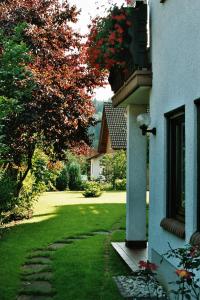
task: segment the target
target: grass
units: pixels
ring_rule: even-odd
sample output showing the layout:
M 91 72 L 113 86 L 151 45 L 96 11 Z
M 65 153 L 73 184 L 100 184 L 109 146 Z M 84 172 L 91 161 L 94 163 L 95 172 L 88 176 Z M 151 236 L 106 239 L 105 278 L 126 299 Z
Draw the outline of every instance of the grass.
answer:
M 92 204 L 92 199 L 84 199 L 80 193 L 65 192 L 63 193 L 49 193 L 41 197 L 35 208 L 35 212 L 33 218 L 25 221 L 9 229 L 0 241 L 0 300 L 14 300 L 20 288 L 21 267 L 25 262 L 31 251 L 37 248 L 42 248 L 57 240 L 67 237 L 90 233 L 93 231 L 125 228 L 125 193 L 105 193 Z M 124 240 L 125 237 L 124 232 L 115 232 L 111 235 L 101 235 L 89 237 L 88 239 L 77 241 L 55 252 L 52 267 L 54 271 L 53 286 L 57 292 L 55 300 L 71 299 L 84 300 L 92 299 L 114 300 L 121 299 L 115 286 L 112 279 L 112 275 L 127 273 L 128 271 L 110 245 L 111 240 Z

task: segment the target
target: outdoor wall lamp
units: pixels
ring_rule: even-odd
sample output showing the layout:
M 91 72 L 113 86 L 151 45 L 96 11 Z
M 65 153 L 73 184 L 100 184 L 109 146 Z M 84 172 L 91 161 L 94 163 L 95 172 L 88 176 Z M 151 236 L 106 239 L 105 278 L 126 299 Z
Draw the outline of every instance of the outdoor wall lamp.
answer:
M 142 135 L 146 135 L 148 133 L 153 133 L 151 134 L 156 135 L 156 129 L 155 127 L 151 129 L 149 129 L 149 126 L 151 122 L 150 117 L 148 113 L 144 113 L 137 116 L 137 122 L 140 126 L 140 128 L 142 131 Z

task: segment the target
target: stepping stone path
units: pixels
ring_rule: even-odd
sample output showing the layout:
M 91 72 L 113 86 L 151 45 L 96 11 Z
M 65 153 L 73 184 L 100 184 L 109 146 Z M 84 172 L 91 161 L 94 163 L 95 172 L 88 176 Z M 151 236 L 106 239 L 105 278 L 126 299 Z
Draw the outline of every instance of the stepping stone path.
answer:
M 17 297 L 17 300 L 52 300 L 56 292 L 52 285 L 53 274 L 52 271 L 52 262 L 54 253 L 59 249 L 66 247 L 71 244 L 79 240 L 87 239 L 93 236 L 98 235 L 108 235 L 112 233 L 112 231 L 95 231 L 90 233 L 73 237 L 63 238 L 62 240 L 58 240 L 53 243 L 48 245 L 47 247 L 34 249 L 27 258 L 27 260 L 21 269 L 22 271 L 22 277 L 21 288 Z

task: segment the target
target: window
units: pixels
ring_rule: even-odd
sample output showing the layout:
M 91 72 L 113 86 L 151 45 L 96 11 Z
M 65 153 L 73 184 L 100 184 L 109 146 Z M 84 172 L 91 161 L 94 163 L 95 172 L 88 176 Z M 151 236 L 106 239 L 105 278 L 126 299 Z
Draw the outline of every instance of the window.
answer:
M 197 213 L 197 228 L 200 233 L 200 103 L 199 99 L 197 103 L 196 101 L 197 107 Z
M 170 218 L 175 219 L 183 223 L 185 222 L 185 116 L 184 109 L 183 107 L 166 115 L 167 119 L 167 217 Z

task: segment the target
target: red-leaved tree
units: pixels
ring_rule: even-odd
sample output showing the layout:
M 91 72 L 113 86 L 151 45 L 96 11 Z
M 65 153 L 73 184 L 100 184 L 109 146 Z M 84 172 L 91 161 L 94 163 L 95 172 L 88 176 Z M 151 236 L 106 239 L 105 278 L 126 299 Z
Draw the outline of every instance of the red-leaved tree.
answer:
M 4 141 L 8 148 L 7 157 L 13 172 L 14 165 L 15 175 L 18 181 L 18 192 L 21 190 L 22 183 L 31 167 L 31 162 L 34 151 L 37 144 L 41 144 L 45 150 L 50 149 L 58 156 L 62 156 L 63 150 L 70 148 L 76 148 L 79 152 L 85 150 L 90 142 L 87 132 L 88 127 L 92 124 L 94 109 L 91 99 L 91 93 L 94 88 L 103 84 L 103 76 L 85 64 L 85 50 L 81 35 L 73 29 L 73 25 L 77 20 L 78 12 L 75 6 L 70 7 L 67 1 L 51 0 L 4 0 L 0 2 L 0 27 L 7 35 L 11 35 L 17 24 L 22 23 L 26 23 L 26 28 L 23 33 L 23 40 L 29 48 L 32 61 L 26 66 L 32 75 L 35 86 L 30 97 L 21 99 L 22 103 L 22 109 L 18 114 L 14 113 L 10 113 L 5 120 L 4 125 Z M 5 50 L 1 49 L 0 55 Z M 17 83 L 23 85 L 23 82 Z

